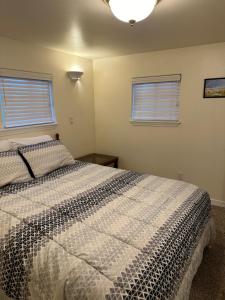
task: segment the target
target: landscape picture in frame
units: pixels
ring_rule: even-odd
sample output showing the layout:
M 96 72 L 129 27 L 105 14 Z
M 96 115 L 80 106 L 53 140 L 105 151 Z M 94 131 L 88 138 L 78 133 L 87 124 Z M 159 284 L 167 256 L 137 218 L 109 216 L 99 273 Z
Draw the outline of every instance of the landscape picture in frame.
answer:
M 205 79 L 204 90 L 204 98 L 225 98 L 225 78 L 211 78 L 209 79 Z

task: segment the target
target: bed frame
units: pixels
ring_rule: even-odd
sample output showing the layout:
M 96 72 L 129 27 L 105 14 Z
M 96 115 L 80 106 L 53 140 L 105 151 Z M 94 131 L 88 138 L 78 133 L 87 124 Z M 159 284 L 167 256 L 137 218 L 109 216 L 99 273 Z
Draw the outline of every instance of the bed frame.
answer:
M 59 133 L 56 133 L 55 135 L 55 139 L 58 140 L 60 140 L 60 136 Z

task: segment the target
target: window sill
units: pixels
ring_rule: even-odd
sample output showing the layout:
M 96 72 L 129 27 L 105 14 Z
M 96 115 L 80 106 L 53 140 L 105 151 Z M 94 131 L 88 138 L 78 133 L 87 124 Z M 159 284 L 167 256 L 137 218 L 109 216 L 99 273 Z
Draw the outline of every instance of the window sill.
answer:
M 54 134 L 58 124 L 56 123 L 52 124 L 48 124 L 38 125 L 28 126 L 13 128 L 4 128 L 0 129 L 0 138 L 3 137 L 11 136 L 15 135 L 26 134 L 26 133 L 31 134 L 29 133 L 43 132 L 47 131 L 48 133 L 50 132 L 54 132 Z
M 181 125 L 181 121 L 138 121 L 130 120 L 130 123 L 135 126 L 148 126 L 165 127 L 179 127 L 177 126 Z

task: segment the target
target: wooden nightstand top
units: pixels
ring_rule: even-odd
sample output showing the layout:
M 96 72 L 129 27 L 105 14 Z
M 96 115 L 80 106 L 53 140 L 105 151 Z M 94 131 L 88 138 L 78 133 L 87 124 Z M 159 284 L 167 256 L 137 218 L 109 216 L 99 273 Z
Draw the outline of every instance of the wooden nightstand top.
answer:
M 109 155 L 94 153 L 92 153 L 78 158 L 75 158 L 78 160 L 87 162 L 101 165 L 106 166 L 113 164 L 116 169 L 118 166 L 118 157 Z

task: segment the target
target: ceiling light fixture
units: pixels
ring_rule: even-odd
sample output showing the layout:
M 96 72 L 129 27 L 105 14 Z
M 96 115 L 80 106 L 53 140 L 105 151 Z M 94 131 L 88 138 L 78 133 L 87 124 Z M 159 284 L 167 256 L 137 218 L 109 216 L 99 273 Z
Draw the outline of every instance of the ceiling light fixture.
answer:
M 132 27 L 136 22 L 137 22 L 141 21 L 145 19 L 151 14 L 159 0 L 103 0 L 104 2 L 108 4 L 111 9 L 111 10 L 115 17 L 124 22 L 130 23 Z

